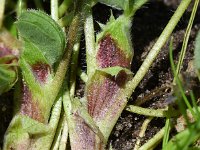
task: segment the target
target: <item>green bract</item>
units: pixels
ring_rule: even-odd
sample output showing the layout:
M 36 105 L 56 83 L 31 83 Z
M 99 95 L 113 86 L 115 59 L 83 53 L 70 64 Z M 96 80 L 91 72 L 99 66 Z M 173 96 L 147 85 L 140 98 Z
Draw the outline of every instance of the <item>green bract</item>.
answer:
M 116 41 L 117 46 L 126 53 L 127 57 L 133 56 L 133 52 L 131 38 L 130 33 L 131 23 L 131 19 L 128 17 L 124 17 L 126 16 L 122 15 L 116 19 L 115 20 L 113 16 L 112 13 L 109 21 L 105 26 L 101 26 L 102 28 L 102 32 L 100 32 L 97 36 L 97 50 L 99 47 L 99 45 L 98 45 L 102 38 L 103 39 L 106 35 L 110 35 L 112 39 Z

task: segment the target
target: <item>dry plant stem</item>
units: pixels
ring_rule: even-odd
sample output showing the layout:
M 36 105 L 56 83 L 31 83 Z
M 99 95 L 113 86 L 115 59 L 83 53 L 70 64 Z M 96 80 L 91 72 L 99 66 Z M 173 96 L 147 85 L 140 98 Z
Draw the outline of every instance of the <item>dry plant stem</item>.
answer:
M 182 16 L 185 11 L 189 5 L 191 1 L 192 0 L 182 0 L 182 1 L 172 17 L 158 39 L 149 53 L 141 66 L 132 80 L 128 83 L 126 87 L 127 89 L 127 97 L 130 97 L 132 93 L 138 85 L 148 71 L 151 66 L 151 65 L 163 46 L 170 36 L 172 32 Z
M 144 137 L 145 133 L 146 130 L 148 125 L 151 121 L 153 118 L 154 117 L 150 117 L 146 119 L 145 119 L 143 123 L 138 137 L 135 145 L 134 150 L 138 150 L 140 145 L 141 139 L 142 138 Z
M 178 63 L 176 70 L 176 75 L 178 75 L 180 73 L 182 64 L 184 59 L 188 43 L 191 30 L 195 16 L 196 12 L 198 8 L 199 0 L 195 0 L 194 6 L 190 17 L 189 23 L 188 25 L 185 33 L 182 47 L 181 52 Z M 175 79 L 174 82 L 175 84 Z
M 3 22 L 4 13 L 5 5 L 5 0 L 0 0 L 0 29 L 1 29 Z
M 155 136 L 154 134 L 154 137 L 149 140 L 149 141 L 139 148 L 139 150 L 147 150 L 152 149 L 156 146 L 158 146 L 156 145 L 160 142 L 164 135 L 165 130 L 164 126 Z

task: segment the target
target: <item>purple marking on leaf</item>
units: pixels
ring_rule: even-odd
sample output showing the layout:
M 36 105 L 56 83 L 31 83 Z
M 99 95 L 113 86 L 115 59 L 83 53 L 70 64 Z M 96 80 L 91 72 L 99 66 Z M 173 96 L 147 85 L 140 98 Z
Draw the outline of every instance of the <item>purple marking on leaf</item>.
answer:
M 75 123 L 75 135 L 72 136 L 70 140 L 71 140 L 71 147 L 72 149 L 81 150 L 92 150 L 96 149 L 100 150 L 103 149 L 103 146 L 101 142 L 96 142 L 95 135 L 95 134 L 91 129 L 85 122 L 78 114 L 79 113 L 74 113 L 73 116 Z
M 46 82 L 48 75 L 50 72 L 50 68 L 48 64 L 41 63 L 37 63 L 33 65 L 32 64 L 32 68 L 34 75 L 39 82 L 44 83 Z
M 37 102 L 33 101 L 33 98 L 31 92 L 25 83 L 23 83 L 22 94 L 23 92 L 21 105 L 20 109 L 20 113 L 24 115 L 29 116 L 31 118 L 40 122 L 44 122 L 44 118 Z
M 125 53 L 117 46 L 117 42 L 114 41 L 110 35 L 107 35 L 99 42 L 100 46 L 97 55 L 97 62 L 100 68 L 104 68 L 108 67 L 119 66 L 127 68 L 131 67 L 130 66 L 130 61 L 131 59 L 126 57 Z
M 105 117 L 105 115 L 109 110 L 110 112 L 110 108 L 116 105 L 117 105 L 118 95 L 118 93 L 122 87 L 126 82 L 128 78 L 127 74 L 123 71 L 119 73 L 117 77 L 113 77 L 109 75 L 100 77 L 96 77 L 93 82 L 89 85 L 87 91 L 88 109 L 89 114 L 96 120 L 100 120 L 100 119 Z
M 79 134 L 78 139 L 74 139 L 76 140 L 72 142 L 75 144 L 71 146 L 73 146 L 73 149 L 89 149 L 94 148 L 95 143 L 95 139 L 94 136 L 95 136 L 93 132 L 91 132 L 91 130 L 85 123 L 83 119 L 76 114 L 75 116 L 76 120 L 75 123 L 76 121 L 76 134 Z
M 0 45 L 0 58 L 5 56 L 8 55 L 12 55 L 12 53 L 11 49 L 8 48 L 2 45 Z

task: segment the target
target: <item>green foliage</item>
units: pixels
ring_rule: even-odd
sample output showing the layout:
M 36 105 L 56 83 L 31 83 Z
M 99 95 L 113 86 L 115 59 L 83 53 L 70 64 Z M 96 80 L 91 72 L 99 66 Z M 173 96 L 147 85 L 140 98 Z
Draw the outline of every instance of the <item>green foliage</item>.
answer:
M 39 61 L 47 63 L 51 66 L 55 63 L 59 61 L 62 57 L 65 46 L 65 35 L 59 25 L 52 19 L 47 15 L 41 11 L 31 10 L 23 12 L 16 23 L 17 28 L 20 34 L 20 36 L 23 40 L 24 42 L 25 48 L 21 57 L 23 57 L 29 64 L 33 64 Z
M 149 0 L 96 0 L 99 2 L 107 5 L 117 9 L 124 9 L 122 10 L 129 12 L 127 13 L 132 14 L 144 4 Z
M 103 72 L 112 76 L 115 76 L 116 77 L 119 73 L 123 71 L 128 75 L 132 75 L 133 73 L 129 70 L 125 68 L 118 66 L 114 66 L 116 67 L 111 67 L 99 69 L 96 71 L 100 71 Z
M 6 137 L 5 135 L 4 145 L 4 149 L 7 150 L 11 148 L 9 147 L 20 149 L 31 149 L 31 145 L 35 150 L 40 149 L 46 149 L 46 148 L 48 144 L 44 145 L 40 143 L 42 143 L 43 140 L 36 142 L 32 142 L 34 143 L 30 144 L 31 140 L 30 141 L 30 136 L 34 136 L 35 138 L 36 139 L 40 137 L 42 135 L 44 136 L 46 141 L 48 141 L 48 134 L 52 132 L 52 128 L 44 124 L 34 120 L 26 116 L 22 115 L 16 115 L 12 120 L 7 131 L 9 134 L 8 133 Z M 38 144 L 39 142 L 40 144 Z
M 3 57 L 1 58 L 0 59 L 0 95 L 5 92 L 11 89 L 17 80 L 18 76 L 17 78 L 17 72 L 16 63 L 15 63 L 8 64 L 2 63 L 6 61 L 6 62 L 10 60 L 11 59 L 12 61 L 12 58 L 6 57 L 8 58 Z
M 20 34 L 21 39 L 23 43 L 23 50 L 19 62 L 22 73 L 23 82 L 29 91 L 25 90 L 20 90 L 24 93 L 19 97 L 19 102 L 23 101 L 25 111 L 23 111 L 22 104 L 20 110 L 15 116 L 11 122 L 6 134 L 4 144 L 4 149 L 8 149 L 11 147 L 14 149 L 49 149 L 52 143 L 56 128 L 52 123 L 55 123 L 56 126 L 59 119 L 55 118 L 50 118 L 50 112 L 53 104 L 56 99 L 58 92 L 51 92 L 54 91 L 59 91 L 58 86 L 50 86 L 54 78 L 51 76 L 46 78 L 51 79 L 44 83 L 44 87 L 40 82 L 36 82 L 37 77 L 42 76 L 43 78 L 43 73 L 52 73 L 54 71 L 45 70 L 44 66 L 48 66 L 52 70 L 54 65 L 60 61 L 63 55 L 65 48 L 65 35 L 60 26 L 52 19 L 46 14 L 40 11 L 32 10 L 30 11 L 24 11 L 21 15 L 16 23 L 17 28 Z M 41 66 L 36 68 L 36 70 L 33 69 L 35 64 Z M 44 145 L 45 141 L 47 143 Z M 29 110 L 29 106 L 31 107 Z
M 164 148 L 163 150 L 188 150 L 190 145 L 194 143 L 194 142 L 200 138 L 200 121 L 199 121 L 194 124 L 188 127 L 188 128 L 181 132 L 175 135 Z
M 124 1 L 120 0 L 98 0 L 98 2 L 105 4 L 114 8 L 121 9 L 125 8 L 124 7 Z

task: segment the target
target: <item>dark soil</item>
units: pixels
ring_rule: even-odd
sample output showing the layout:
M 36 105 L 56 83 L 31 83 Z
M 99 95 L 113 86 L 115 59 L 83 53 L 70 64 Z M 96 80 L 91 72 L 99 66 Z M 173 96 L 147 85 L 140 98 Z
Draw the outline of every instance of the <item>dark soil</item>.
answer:
M 152 0 L 140 9 L 133 18 L 132 35 L 132 39 L 134 47 L 134 56 L 132 64 L 132 71 L 136 73 L 146 56 L 166 25 L 176 9 L 179 1 L 167 0 L 159 1 Z M 169 42 L 167 42 L 156 59 L 148 73 L 136 89 L 128 103 L 130 104 L 134 104 L 145 99 L 149 100 L 141 105 L 144 107 L 159 108 L 163 108 L 170 103 L 169 98 L 171 95 L 171 90 L 169 86 L 173 79 L 170 66 L 169 57 Z M 146 117 L 134 114 L 124 110 L 115 126 L 109 139 L 108 146 L 112 145 L 113 149 L 120 150 L 126 150 L 133 149 L 142 124 Z M 3 140 L 3 136 L 7 128 L 12 117 L 12 102 L 13 92 L 3 94 L 0 98 L 0 145 L 2 145 Z M 191 13 L 191 9 L 188 9 L 180 21 L 172 35 L 174 38 L 173 42 L 174 50 L 174 57 L 177 59 L 180 53 L 181 48 L 184 35 L 188 22 Z M 200 11 L 197 11 L 197 15 L 193 26 L 183 67 L 181 72 L 186 72 L 189 63 L 193 57 L 194 41 L 197 32 L 200 28 Z M 165 124 L 165 119 L 161 118 L 154 118 L 149 124 L 144 138 L 141 139 L 143 144 L 144 143 L 159 131 Z M 110 15 L 110 7 L 100 4 L 99 4 L 94 7 L 94 20 L 105 24 Z M 86 70 L 85 57 L 84 53 L 80 57 L 82 70 Z M 84 86 L 80 80 L 81 86 L 77 91 L 78 95 L 76 96 L 81 96 L 83 93 Z M 114 9 L 112 14 L 116 17 L 123 12 Z M 160 89 L 161 93 L 157 96 L 153 96 L 151 94 Z M 99 30 L 98 24 L 95 22 L 95 28 L 98 33 Z M 158 145 L 157 149 L 161 149 L 161 145 Z M 153 98 L 147 98 L 150 94 Z

